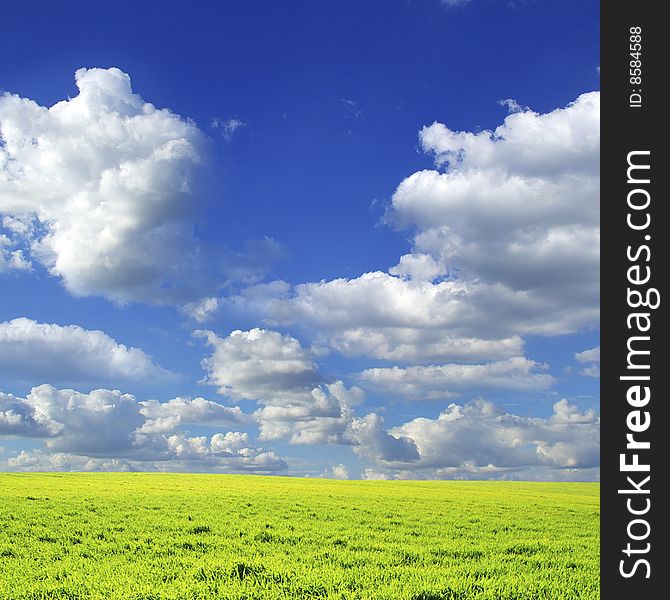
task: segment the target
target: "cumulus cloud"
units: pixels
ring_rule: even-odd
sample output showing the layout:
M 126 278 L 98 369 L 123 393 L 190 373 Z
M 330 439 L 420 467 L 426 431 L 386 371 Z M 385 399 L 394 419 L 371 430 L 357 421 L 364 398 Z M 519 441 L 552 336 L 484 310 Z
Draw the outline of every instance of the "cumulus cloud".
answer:
M 558 478 L 595 477 L 599 452 L 599 418 L 593 410 L 583 411 L 563 400 L 557 402 L 549 419 L 508 414 L 490 402 L 481 399 L 462 406 L 453 403 L 435 419 L 418 418 L 388 430 L 380 413 L 372 412 L 359 417 L 355 408 L 363 399 L 363 392 L 355 388 L 348 389 L 340 382 L 329 382 L 323 378 L 311 354 L 295 338 L 272 331 L 255 329 L 248 331 L 237 331 L 222 339 L 209 330 L 198 332 L 214 350 L 203 362 L 208 382 L 230 397 L 253 399 L 261 406 L 253 415 L 259 427 L 261 440 L 285 439 L 294 444 L 347 444 L 358 456 L 373 461 L 376 470 L 390 477 L 400 477 L 403 473 L 416 472 L 421 476 L 456 477 L 485 473 L 492 477 L 520 477 L 522 473 L 543 478 L 555 469 Z M 449 365 L 400 369 L 369 369 L 363 373 L 386 391 L 423 397 L 452 391 L 476 390 L 480 388 L 532 391 L 546 389 L 554 382 L 551 376 L 541 372 L 546 366 L 521 356 L 503 361 L 480 365 Z
M 169 432 L 179 428 L 185 424 L 205 424 L 209 426 L 228 426 L 250 422 L 248 416 L 243 413 L 239 407 L 228 407 L 200 397 L 192 399 L 178 397 L 164 402 L 159 402 L 155 400 L 140 402 L 142 407 L 139 411 L 146 419 L 139 432 L 144 433 Z
M 126 346 L 117 342 L 102 331 L 84 329 L 76 325 L 61 326 L 56 324 L 41 323 L 23 317 L 0 323 L 0 372 L 11 377 L 28 381 L 77 382 L 112 383 L 161 379 L 165 380 L 175 376 L 154 363 L 141 349 Z
M 62 424 L 51 419 L 49 415 L 25 399 L 0 391 L 0 434 L 22 436 L 37 438 L 57 436 L 64 429 Z
M 218 310 L 220 305 L 219 299 L 215 297 L 205 297 L 195 301 L 187 303 L 183 306 L 183 311 L 188 315 L 200 323 L 204 323 L 212 319 Z
M 262 440 L 285 439 L 294 444 L 345 443 L 343 435 L 352 418 L 352 408 L 363 400 L 363 391 L 355 386 L 347 389 L 341 381 L 330 381 L 321 374 L 310 352 L 303 348 L 296 338 L 273 331 L 256 328 L 248 331 L 234 331 L 225 338 L 218 337 L 213 331 L 197 330 L 194 335 L 204 338 L 213 349 L 213 353 L 201 362 L 207 374 L 205 382 L 217 386 L 219 393 L 234 399 L 253 399 L 261 406 L 254 414 Z
M 176 434 L 160 440 L 166 443 L 160 447 L 162 460 L 190 465 L 189 470 L 201 469 L 218 471 L 225 470 L 261 472 L 270 473 L 285 469 L 287 464 L 273 452 L 252 447 L 249 443 L 248 434 L 240 432 L 228 432 L 225 434 L 219 433 L 209 437 L 205 436 L 189 437 L 182 434 Z
M 0 392 L 0 434 L 20 437 L 41 438 L 47 448 L 23 452 L 6 460 L 3 467 L 13 470 L 208 470 L 224 472 L 247 471 L 266 473 L 284 470 L 287 464 L 274 453 L 254 446 L 246 432 L 232 431 L 205 436 L 189 436 L 182 428 L 188 424 L 212 427 L 245 425 L 251 421 L 238 407 L 228 407 L 200 398 L 191 399 L 175 398 L 163 403 L 155 401 L 138 402 L 134 396 L 115 390 L 98 389 L 86 394 L 70 389 L 58 389 L 48 385 L 35 386 L 25 398 Z
M 417 454 L 411 461 L 397 456 L 376 455 L 376 464 L 363 470 L 363 479 L 499 479 L 563 481 L 592 480 L 599 478 L 599 442 L 600 418 L 593 410 L 583 411 L 563 399 L 554 404 L 552 414 L 545 418 L 523 416 L 510 413 L 488 401 L 480 399 L 465 405 L 451 404 L 436 419 L 418 418 L 388 430 L 387 434 L 412 444 Z
M 35 387 L 21 402 L 24 410 L 36 422 L 42 423 L 54 433 L 46 441 L 49 448 L 55 451 L 110 456 L 126 451 L 132 446 L 134 430 L 142 424 L 144 419 L 139 412 L 139 406 L 132 395 L 124 394 L 117 390 L 98 389 L 86 394 L 69 389 L 60 390 L 46 384 Z M 18 429 L 4 432 L 16 435 L 27 435 L 34 438 L 34 433 L 29 431 L 22 433 Z
M 47 472 L 53 471 L 60 472 L 80 471 L 85 472 L 97 471 L 130 472 L 144 470 L 135 465 L 130 461 L 124 459 L 108 458 L 97 458 L 57 452 L 51 453 L 39 449 L 28 451 L 23 450 L 17 455 L 0 462 L 0 466 L 6 471 Z
M 481 322 L 473 321 L 470 305 L 469 284 L 458 279 L 440 282 L 418 281 L 382 272 L 370 272 L 354 278 L 300 284 L 292 288 L 283 281 L 257 286 L 236 297 L 224 299 L 223 304 L 231 310 L 252 311 L 273 322 L 287 325 L 296 324 L 316 332 L 318 341 L 348 355 L 366 355 L 387 360 L 429 362 L 444 360 L 466 361 L 497 360 L 520 355 L 523 350 L 523 342 L 513 324 L 504 325 L 491 318 L 491 336 Z M 505 331 L 500 335 L 501 326 Z
M 347 436 L 354 445 L 354 450 L 358 455 L 367 457 L 377 461 L 388 462 L 409 462 L 418 460 L 420 456 L 416 443 L 410 437 L 400 434 L 392 434 L 385 429 L 383 417 L 375 413 L 370 413 L 364 417 L 352 419 L 347 432 Z
M 458 266 L 463 279 L 473 284 L 470 293 L 480 313 L 488 307 L 495 309 L 497 296 L 519 315 L 528 311 L 533 328 L 533 312 L 538 309 L 544 311 L 547 333 L 565 333 L 597 322 L 598 306 L 599 232 L 599 93 L 581 95 L 573 104 L 545 115 L 526 110 L 509 115 L 497 130 L 475 133 L 453 131 L 437 122 L 421 131 L 420 140 L 425 151 L 433 154 L 437 165 L 445 171 L 427 170 L 416 172 L 402 182 L 393 197 L 386 220 L 398 227 L 419 229 L 414 239 L 414 254 L 427 254 L 440 264 Z
M 18 247 L 16 241 L 11 239 L 8 235 L 0 233 L 0 273 L 12 271 L 28 271 L 32 270 L 32 266 L 30 262 L 26 257 L 23 249 Z M 11 230 L 10 228 L 12 221 L 5 217 L 2 221 L 4 227 Z
M 600 375 L 600 346 L 599 346 L 582 351 L 575 354 L 575 359 L 581 363 L 591 363 L 580 370 L 580 374 L 587 376 L 598 378 Z
M 205 286 L 202 261 L 193 239 L 193 216 L 197 198 L 195 172 L 204 159 L 204 136 L 193 122 L 146 102 L 132 91 L 129 76 L 118 69 L 80 69 L 74 74 L 79 94 L 47 108 L 31 100 L 7 93 L 0 97 L 0 212 L 7 237 L 28 249 L 30 259 L 37 261 L 62 280 L 69 292 L 78 296 L 99 295 L 121 302 L 133 300 L 167 301 L 192 296 Z M 13 255 L 16 263 L 29 258 Z
M 249 331 L 234 330 L 228 337 L 220 338 L 213 331 L 197 330 L 194 335 L 205 339 L 215 352 L 201 362 L 207 374 L 206 382 L 217 386 L 219 393 L 223 394 L 235 399 L 261 399 L 269 403 L 281 403 L 284 399 L 307 393 L 325 380 L 319 373 L 316 365 L 297 339 L 272 331 L 255 328 Z
M 422 149 L 435 157 L 436 168 L 416 172 L 399 183 L 384 220 L 395 228 L 413 231 L 413 249 L 386 272 L 376 271 L 351 278 L 258 289 L 254 296 L 242 295 L 224 301 L 230 308 L 254 311 L 271 323 L 305 326 L 326 344 L 348 355 L 362 354 L 391 361 L 423 362 L 502 360 L 521 355 L 524 335 L 562 335 L 597 325 L 599 316 L 599 93 L 583 94 L 567 107 L 541 115 L 525 108 L 508 116 L 495 131 L 459 132 L 437 122 L 419 132 Z
M 349 471 L 347 467 L 343 464 L 338 464 L 332 467 L 326 468 L 322 474 L 322 477 L 333 479 L 337 479 L 344 480 L 350 479 Z
M 101 471 L 128 472 L 148 471 L 155 472 L 200 472 L 274 474 L 286 470 L 287 464 L 273 452 L 259 451 L 251 449 L 244 449 L 236 454 L 221 452 L 212 449 L 214 442 L 207 442 L 206 438 L 191 438 L 185 443 L 191 448 L 199 448 L 197 452 L 184 452 L 184 441 L 173 440 L 174 453 L 171 457 L 160 460 L 139 460 L 120 458 L 103 458 L 56 452 L 51 453 L 40 450 L 23 451 L 0 462 L 1 470 L 12 471 L 40 472 L 49 471 L 80 471 L 84 472 Z
M 389 434 L 412 439 L 421 458 L 410 466 L 414 469 L 451 469 L 453 473 L 470 469 L 509 470 L 546 469 L 595 469 L 599 463 L 599 417 L 593 410 L 581 411 L 564 398 L 554 404 L 552 414 L 549 418 L 529 417 L 507 413 L 490 402 L 481 399 L 466 405 L 452 404 L 435 419 L 417 418 L 389 430 Z
M 452 364 L 436 366 L 414 366 L 406 368 L 374 368 L 365 370 L 359 374 L 359 379 L 384 393 L 398 395 L 411 399 L 441 399 L 455 397 L 464 391 L 475 390 L 534 391 L 548 389 L 555 381 L 551 375 L 537 372 L 537 369 L 547 368 L 546 364 L 541 364 L 523 357 L 516 357 L 507 360 L 478 365 Z
M 594 363 L 600 363 L 600 346 L 598 346 L 593 348 L 582 351 L 575 354 L 575 358 L 578 362 L 585 363 L 591 362 Z

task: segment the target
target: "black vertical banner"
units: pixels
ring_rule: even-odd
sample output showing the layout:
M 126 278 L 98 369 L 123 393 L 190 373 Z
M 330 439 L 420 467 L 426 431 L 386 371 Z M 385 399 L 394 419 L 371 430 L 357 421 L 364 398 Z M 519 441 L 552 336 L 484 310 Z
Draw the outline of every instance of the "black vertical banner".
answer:
M 670 37 L 659 11 L 662 4 L 649 1 L 602 2 L 601 111 L 601 295 L 602 317 L 601 342 L 602 377 L 601 382 L 601 468 L 601 597 L 606 600 L 621 598 L 670 598 L 668 579 L 668 534 L 665 513 L 670 510 L 668 469 L 670 430 L 667 383 L 670 373 L 670 355 L 664 345 L 667 330 L 660 320 L 670 299 L 665 282 L 670 257 L 668 221 L 664 216 L 670 173 L 664 138 L 669 131 L 662 109 L 666 107 L 662 87 L 668 79 L 666 64 Z

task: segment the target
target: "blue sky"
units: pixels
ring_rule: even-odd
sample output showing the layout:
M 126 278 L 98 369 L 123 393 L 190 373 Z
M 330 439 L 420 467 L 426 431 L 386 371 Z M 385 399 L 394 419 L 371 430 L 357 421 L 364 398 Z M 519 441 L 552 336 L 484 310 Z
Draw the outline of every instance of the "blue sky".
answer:
M 280 473 L 293 475 L 404 478 L 488 477 L 534 479 L 592 479 L 598 477 L 599 379 L 598 281 L 599 3 L 413 0 L 374 2 L 202 2 L 150 4 L 119 2 L 107 6 L 84 3 L 9 2 L 3 6 L 5 53 L 0 79 L 0 338 L 0 460 L 4 469 L 126 469 Z

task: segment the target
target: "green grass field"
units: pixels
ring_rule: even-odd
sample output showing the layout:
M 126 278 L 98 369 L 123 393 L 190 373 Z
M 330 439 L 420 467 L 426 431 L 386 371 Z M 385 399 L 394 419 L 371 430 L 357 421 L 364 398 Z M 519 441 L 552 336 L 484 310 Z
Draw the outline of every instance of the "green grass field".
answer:
M 344 481 L 248 476 L 171 474 L 0 474 L 0 599 L 46 598 L 175 599 L 375 598 L 380 599 L 595 599 L 599 597 L 599 484 L 586 483 Z

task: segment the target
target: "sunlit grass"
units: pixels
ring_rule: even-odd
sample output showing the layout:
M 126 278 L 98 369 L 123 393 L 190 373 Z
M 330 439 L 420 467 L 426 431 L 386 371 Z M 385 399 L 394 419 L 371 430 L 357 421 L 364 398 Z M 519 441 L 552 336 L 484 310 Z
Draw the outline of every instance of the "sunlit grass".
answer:
M 344 481 L 224 475 L 162 474 L 0 474 L 0 599 L 85 598 L 136 600 L 175 599 L 375 598 L 380 599 L 597 599 L 599 595 L 599 484 L 571 483 Z

